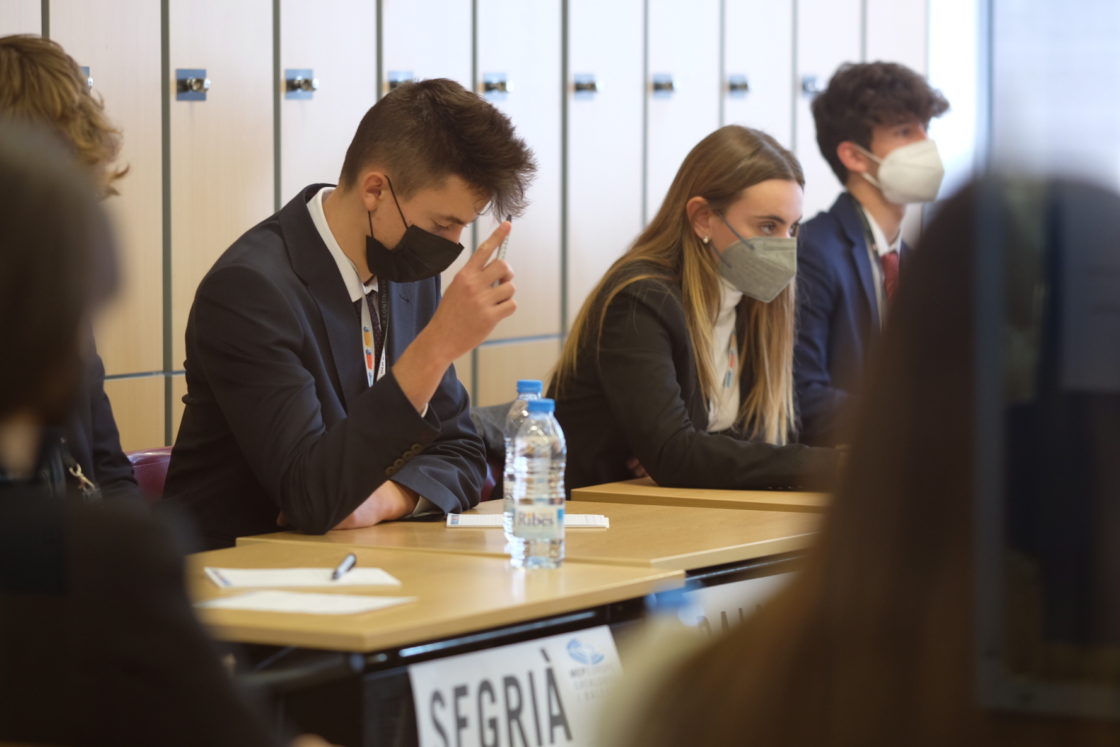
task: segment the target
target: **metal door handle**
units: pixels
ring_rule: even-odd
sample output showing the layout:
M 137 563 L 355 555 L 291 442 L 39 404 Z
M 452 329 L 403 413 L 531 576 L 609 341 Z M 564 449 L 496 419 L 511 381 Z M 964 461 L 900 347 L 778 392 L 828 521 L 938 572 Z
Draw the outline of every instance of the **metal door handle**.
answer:
M 655 94 L 669 95 L 675 92 L 675 87 L 672 75 L 662 74 L 653 76 L 652 85 L 652 89 Z
M 819 82 L 818 76 L 814 75 L 803 75 L 801 83 L 801 90 L 804 95 L 813 96 L 817 95 L 823 92 L 823 88 Z
M 176 99 L 190 101 L 206 101 L 207 93 L 211 87 L 211 81 L 205 69 L 177 69 L 175 73 L 176 81 Z
M 750 92 L 750 88 L 749 81 L 745 75 L 731 75 L 728 79 L 727 89 L 730 94 L 735 95 L 744 95 Z
M 598 93 L 599 89 L 595 76 L 590 74 L 578 74 L 574 76 L 573 90 L 575 94 L 592 95 Z

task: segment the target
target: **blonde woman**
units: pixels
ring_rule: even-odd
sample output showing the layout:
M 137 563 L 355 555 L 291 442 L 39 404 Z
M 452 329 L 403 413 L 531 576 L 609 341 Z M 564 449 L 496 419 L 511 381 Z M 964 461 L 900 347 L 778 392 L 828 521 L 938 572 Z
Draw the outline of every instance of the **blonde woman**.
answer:
M 706 137 L 687 155 L 653 221 L 592 291 L 576 319 L 549 389 L 568 440 L 568 489 L 626 478 L 645 471 L 661 486 L 753 489 L 817 487 L 829 484 L 837 466 L 834 451 L 797 445 L 792 361 L 795 307 L 796 235 L 801 216 L 804 178 L 796 158 L 765 133 L 740 126 L 725 126 Z

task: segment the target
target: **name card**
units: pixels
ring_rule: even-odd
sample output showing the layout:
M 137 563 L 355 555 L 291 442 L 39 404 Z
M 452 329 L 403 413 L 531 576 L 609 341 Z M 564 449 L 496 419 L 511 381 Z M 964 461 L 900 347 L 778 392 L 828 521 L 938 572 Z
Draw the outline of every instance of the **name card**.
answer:
M 592 744 L 596 730 L 594 722 L 600 702 L 622 670 L 609 627 L 599 627 L 413 665 L 409 670 L 421 747 L 496 747 Z
M 767 603 L 775 593 L 788 584 L 795 574 L 791 571 L 757 578 L 698 588 L 684 593 L 688 603 L 679 613 L 679 617 L 685 624 L 695 626 L 710 634 L 723 632 L 747 618 Z

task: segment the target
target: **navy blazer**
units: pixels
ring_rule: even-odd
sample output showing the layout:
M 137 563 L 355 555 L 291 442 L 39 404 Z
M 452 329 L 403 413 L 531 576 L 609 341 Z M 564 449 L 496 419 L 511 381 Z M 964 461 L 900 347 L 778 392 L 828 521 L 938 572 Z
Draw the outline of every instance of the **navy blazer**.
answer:
M 362 356 L 359 315 L 334 260 L 312 222 L 306 203 L 323 185 L 311 185 L 275 214 L 236 240 L 200 282 L 186 328 L 186 407 L 171 459 L 164 498 L 192 513 L 207 547 L 231 546 L 237 536 L 276 531 L 280 511 L 294 529 L 315 533 L 327 532 L 356 508 L 388 478 L 415 491 L 449 513 L 477 504 L 485 471 L 484 448 L 470 421 L 468 396 L 450 367 L 422 418 L 402 392 L 391 370 L 369 388 Z M 396 360 L 433 316 L 440 299 L 439 277 L 413 283 L 389 284 L 389 364 Z
M 864 221 L 856 199 L 844 191 L 828 211 L 820 213 L 802 225 L 798 239 L 797 293 L 798 325 L 794 370 L 800 413 L 802 439 L 810 445 L 832 445 L 846 441 L 839 425 L 853 395 L 858 392 L 869 350 L 880 336 L 880 317 Z M 902 244 L 900 255 L 900 268 L 905 262 L 910 249 Z

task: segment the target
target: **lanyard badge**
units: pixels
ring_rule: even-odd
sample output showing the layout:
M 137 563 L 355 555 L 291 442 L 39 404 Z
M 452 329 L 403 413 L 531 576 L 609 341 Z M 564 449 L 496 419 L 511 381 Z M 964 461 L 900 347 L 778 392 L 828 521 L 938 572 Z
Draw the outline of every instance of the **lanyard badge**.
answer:
M 388 300 L 389 284 L 382 279 L 379 283 L 379 288 L 377 292 L 379 317 L 376 327 L 370 312 L 368 300 L 363 297 L 361 305 L 361 336 L 363 356 L 367 377 L 367 385 L 372 386 L 375 381 L 383 377 L 386 371 L 386 361 L 385 346 L 388 329 L 388 317 L 389 307 Z

